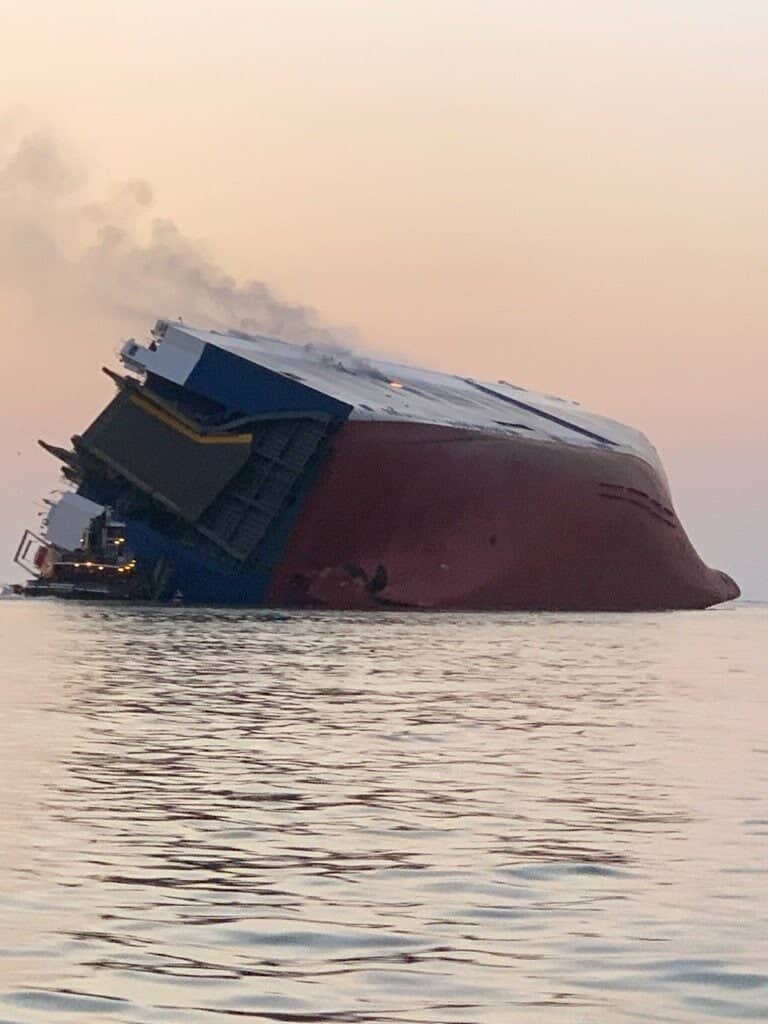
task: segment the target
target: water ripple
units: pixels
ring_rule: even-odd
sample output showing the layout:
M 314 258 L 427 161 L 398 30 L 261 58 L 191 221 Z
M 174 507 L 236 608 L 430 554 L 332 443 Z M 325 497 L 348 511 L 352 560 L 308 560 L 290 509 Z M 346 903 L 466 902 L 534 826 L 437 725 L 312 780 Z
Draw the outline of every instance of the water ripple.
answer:
M 0 846 L 0 1024 L 99 1021 L 132 1024 L 221 1024 L 238 1020 L 375 1024 L 505 1024 L 509 1022 L 768 1020 L 768 908 L 766 865 L 768 750 L 765 745 L 768 609 L 756 606 L 680 615 L 357 615 L 270 613 L 211 609 L 105 608 L 6 601 L 0 609 L 4 710 L 0 730 L 7 784 L 0 801 L 6 832 Z

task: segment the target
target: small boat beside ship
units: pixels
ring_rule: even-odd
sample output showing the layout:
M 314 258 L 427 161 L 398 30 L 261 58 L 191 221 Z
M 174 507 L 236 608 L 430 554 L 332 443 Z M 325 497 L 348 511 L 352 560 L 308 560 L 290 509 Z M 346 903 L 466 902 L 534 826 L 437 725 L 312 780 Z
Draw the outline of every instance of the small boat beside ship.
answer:
M 28 530 L 23 534 L 14 559 L 15 563 L 28 571 L 33 577 L 27 584 L 15 589 L 26 597 L 51 596 L 103 600 L 143 598 L 146 594 L 145 586 L 138 580 L 137 561 L 126 551 L 125 525 L 115 519 L 111 510 L 93 503 L 73 492 L 65 492 L 50 508 L 45 524 L 46 537 L 42 537 Z
M 122 375 L 108 369 L 117 393 L 100 415 L 66 447 L 40 442 L 59 461 L 71 488 L 52 503 L 40 534 L 25 533 L 15 558 L 31 575 L 25 594 L 112 600 L 173 601 L 346 609 L 633 610 L 707 607 L 739 596 L 734 580 L 701 562 L 675 512 L 663 468 L 656 451 L 640 432 L 569 402 L 500 381 L 490 382 L 430 371 L 343 351 L 234 332 L 211 331 L 160 320 L 145 345 L 130 340 L 121 347 Z

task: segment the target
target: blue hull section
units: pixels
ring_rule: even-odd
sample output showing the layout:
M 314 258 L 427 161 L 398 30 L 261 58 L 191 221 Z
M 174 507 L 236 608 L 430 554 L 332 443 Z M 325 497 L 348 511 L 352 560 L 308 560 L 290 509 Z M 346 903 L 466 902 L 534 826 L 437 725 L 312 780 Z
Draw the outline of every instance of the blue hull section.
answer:
M 157 582 L 160 592 L 157 597 L 165 600 L 180 595 L 186 603 L 262 604 L 266 601 L 274 566 L 268 563 L 261 569 L 236 569 L 225 566 L 213 558 L 208 557 L 198 548 L 194 548 L 167 537 L 137 520 L 127 520 L 126 535 L 130 548 L 140 565 L 154 566 L 167 571 Z
M 184 386 L 197 394 L 221 404 L 233 412 L 237 411 L 245 415 L 310 414 L 324 414 L 337 421 L 344 421 L 351 411 L 352 406 L 285 376 L 273 372 L 208 344 Z
M 324 465 L 332 429 L 304 467 L 287 500 L 282 503 L 259 546 L 257 556 L 240 563 L 216 552 L 214 547 L 202 536 L 190 543 L 194 535 L 180 539 L 177 530 L 167 532 L 151 522 L 128 513 L 124 520 L 127 546 L 151 584 L 151 598 L 168 601 L 178 592 L 186 603 L 262 604 L 267 602 L 275 575 L 280 569 L 291 534 Z M 83 481 L 78 492 L 101 505 L 119 508 L 124 482 L 97 477 Z

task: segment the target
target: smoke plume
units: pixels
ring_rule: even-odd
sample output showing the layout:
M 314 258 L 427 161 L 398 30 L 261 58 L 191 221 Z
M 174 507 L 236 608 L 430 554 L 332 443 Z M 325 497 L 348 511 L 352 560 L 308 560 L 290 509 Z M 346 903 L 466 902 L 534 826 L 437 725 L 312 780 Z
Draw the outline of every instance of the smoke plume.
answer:
M 179 317 L 198 326 L 235 329 L 321 345 L 338 343 L 341 333 L 324 327 L 313 309 L 280 300 L 264 281 L 239 282 L 215 265 L 202 244 L 186 236 L 173 221 L 158 215 L 152 188 L 145 180 L 134 180 L 112 187 L 106 196 L 93 197 L 83 163 L 49 132 L 30 131 L 14 138 L 7 130 L 0 140 L 0 290 L 71 318 L 87 313 L 91 321 L 109 321 L 124 333 L 144 333 L 158 316 Z
M 46 512 L 33 504 L 53 488 L 59 473 L 58 465 L 34 443 L 38 436 L 66 446 L 72 433 L 81 432 L 110 398 L 114 386 L 98 369 L 111 362 L 122 338 L 145 336 L 157 317 L 178 318 L 197 326 L 284 338 L 308 346 L 318 359 L 339 359 L 351 332 L 327 329 L 313 309 L 283 301 L 262 281 L 239 282 L 216 265 L 203 244 L 187 236 L 173 221 L 160 215 L 151 185 L 140 179 L 100 188 L 91 182 L 83 161 L 49 131 L 31 128 L 17 117 L 0 114 L 0 473 L 5 488 L 0 517 L 0 580 L 20 572 L 7 566 L 22 530 Z

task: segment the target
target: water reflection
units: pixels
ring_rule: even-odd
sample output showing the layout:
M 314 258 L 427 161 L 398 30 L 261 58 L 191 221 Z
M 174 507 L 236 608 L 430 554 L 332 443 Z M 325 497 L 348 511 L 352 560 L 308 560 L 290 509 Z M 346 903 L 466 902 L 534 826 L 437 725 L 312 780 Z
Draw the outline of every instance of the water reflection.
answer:
M 16 828 L 16 844 L 29 856 L 0 868 L 0 890 L 25 928 L 27 945 L 0 1005 L 3 1019 L 81 1021 L 86 1013 L 114 1021 L 444 1021 L 700 1019 L 700 1014 L 753 1016 L 767 1003 L 766 898 L 764 867 L 766 808 L 756 782 L 768 773 L 758 714 L 765 712 L 760 634 L 768 621 L 765 609 L 740 609 L 703 615 L 599 616 L 300 615 L 212 610 L 14 605 L 2 611 L 3 640 L 18 652 L 6 669 L 15 706 L 36 725 L 15 761 L 39 776 L 24 798 L 36 810 Z M 737 778 L 724 783 L 712 764 L 738 762 Z M 723 674 L 736 670 L 741 682 L 722 703 Z M 755 799 L 743 807 L 747 777 Z M 51 733 L 47 754 L 39 738 Z

